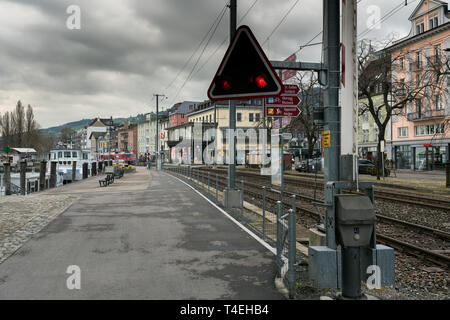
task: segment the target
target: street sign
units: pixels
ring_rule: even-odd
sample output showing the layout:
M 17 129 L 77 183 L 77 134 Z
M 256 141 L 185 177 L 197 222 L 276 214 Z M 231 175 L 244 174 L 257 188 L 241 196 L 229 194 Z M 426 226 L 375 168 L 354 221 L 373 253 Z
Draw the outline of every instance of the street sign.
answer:
M 282 91 L 281 90 L 281 95 L 295 95 L 295 96 L 299 93 L 300 89 L 298 86 L 299 85 L 284 85 Z
M 297 106 L 290 107 L 278 106 L 266 106 L 265 109 L 265 116 L 268 117 L 297 117 L 300 113 L 300 111 Z
M 282 96 L 270 97 L 266 99 L 266 104 L 269 105 L 275 105 L 292 106 L 296 106 L 300 103 L 300 99 L 296 96 L 288 96 L 280 95 Z
M 241 26 L 237 30 L 208 90 L 208 96 L 211 101 L 242 99 L 261 98 L 275 96 L 280 94 L 282 87 L 282 83 L 253 34 L 248 26 Z
M 5 146 L 3 150 L 5 154 L 6 152 L 7 154 L 11 152 L 11 150 L 9 146 Z
M 329 131 L 324 131 L 322 134 L 322 144 L 323 148 L 327 148 L 331 147 L 330 131 L 328 130 Z

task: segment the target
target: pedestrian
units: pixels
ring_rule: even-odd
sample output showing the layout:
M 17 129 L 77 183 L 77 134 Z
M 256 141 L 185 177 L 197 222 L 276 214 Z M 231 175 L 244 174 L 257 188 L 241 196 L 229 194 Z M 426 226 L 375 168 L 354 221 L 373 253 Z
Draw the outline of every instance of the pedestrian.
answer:
M 149 171 L 151 168 L 151 163 L 150 160 L 147 164 L 147 167 Z

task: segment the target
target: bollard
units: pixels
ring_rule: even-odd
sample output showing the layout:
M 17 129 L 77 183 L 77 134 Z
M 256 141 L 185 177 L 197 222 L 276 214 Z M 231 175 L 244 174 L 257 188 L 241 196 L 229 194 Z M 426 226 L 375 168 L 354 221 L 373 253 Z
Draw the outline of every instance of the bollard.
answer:
M 241 212 L 242 222 L 244 219 L 244 180 L 241 180 Z
M 50 175 L 50 188 L 55 188 L 56 186 L 56 172 L 57 162 L 51 162 Z
M 450 162 L 449 162 L 445 164 L 446 178 L 446 188 L 450 188 Z
M 210 193 L 210 174 L 208 171 L 208 196 Z
M 218 202 L 218 174 L 216 174 L 216 202 Z
M 264 185 L 262 188 L 262 225 L 263 240 L 265 241 L 266 239 L 266 221 L 265 217 L 266 209 L 266 188 Z
M 43 191 L 46 187 L 45 178 L 46 180 L 46 167 L 47 163 L 46 161 L 42 161 L 40 164 L 40 170 L 39 187 L 39 191 Z
M 282 240 L 282 226 L 280 222 L 281 217 L 282 213 L 282 205 L 281 201 L 277 201 L 277 228 L 276 226 L 277 231 L 276 244 L 277 254 L 276 258 L 277 268 L 277 273 L 278 277 L 281 277 L 281 268 Z
M 83 163 L 82 168 L 82 179 L 87 179 L 88 177 L 88 163 Z
M 5 191 L 5 195 L 7 196 L 11 195 L 11 179 L 10 163 L 8 162 L 9 163 L 4 163 L 4 175 Z
M 73 160 L 72 167 L 72 183 L 76 181 L 76 163 L 78 162 L 74 161 Z
M 296 211 L 296 195 L 292 195 L 292 209 L 295 213 Z
M 20 162 L 20 194 L 22 195 L 26 195 L 26 166 L 27 164 L 25 160 L 24 160 Z
M 92 172 L 92 176 L 96 176 L 97 174 L 97 164 L 98 163 L 94 162 L 91 164 Z
M 289 236 L 289 242 L 288 265 L 288 273 L 287 278 L 288 276 L 289 292 L 289 296 L 291 299 L 294 298 L 295 288 L 295 272 L 294 268 L 296 257 L 296 213 L 293 209 L 289 209 L 289 224 L 288 228 Z M 295 195 L 294 198 L 295 200 Z

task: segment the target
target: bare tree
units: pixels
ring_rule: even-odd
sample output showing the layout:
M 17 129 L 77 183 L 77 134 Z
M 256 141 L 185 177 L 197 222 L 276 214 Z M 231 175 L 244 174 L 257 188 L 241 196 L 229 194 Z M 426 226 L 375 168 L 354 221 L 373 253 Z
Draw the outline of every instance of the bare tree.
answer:
M 293 134 L 302 133 L 307 142 L 307 160 L 312 159 L 314 148 L 319 138 L 319 134 L 321 127 L 313 122 L 314 106 L 317 106 L 321 104 L 322 95 L 316 74 L 313 72 L 298 72 L 296 78 L 296 82 L 300 89 L 298 96 L 300 100 L 299 108 L 300 110 L 300 115 L 292 120 L 288 126 Z M 309 171 L 309 161 L 307 161 L 307 171 Z
M 367 113 L 371 114 L 378 129 L 377 158 L 377 179 L 380 179 L 380 173 L 384 173 L 382 162 L 381 141 L 385 140 L 386 129 L 393 116 L 413 116 L 407 105 L 412 103 L 416 105 L 416 112 L 422 113 L 422 102 L 426 99 L 430 100 L 434 93 L 442 91 L 443 83 L 443 64 L 435 56 L 433 63 L 417 60 L 408 64 L 416 77 L 410 81 L 406 81 L 401 72 L 393 72 L 393 70 L 402 70 L 406 63 L 408 57 L 415 52 L 403 50 L 394 57 L 386 45 L 381 50 L 377 50 L 380 46 L 364 40 L 359 43 L 358 59 L 359 75 L 359 96 L 365 100 L 360 99 L 359 110 L 360 115 Z M 380 95 L 383 96 L 381 100 L 374 98 Z

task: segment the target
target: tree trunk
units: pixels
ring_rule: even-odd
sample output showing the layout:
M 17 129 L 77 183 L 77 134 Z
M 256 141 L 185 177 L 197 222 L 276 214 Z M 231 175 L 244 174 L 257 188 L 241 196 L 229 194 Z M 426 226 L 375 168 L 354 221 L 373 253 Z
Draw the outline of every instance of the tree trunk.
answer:
M 383 141 L 385 140 L 384 133 L 384 129 L 382 132 L 380 129 L 380 132 L 378 136 L 377 151 L 377 161 L 376 166 L 377 170 L 377 180 L 380 180 L 380 172 L 383 177 L 385 176 L 385 174 L 383 164 L 382 157 L 384 157 L 384 150 L 381 150 L 381 141 Z

